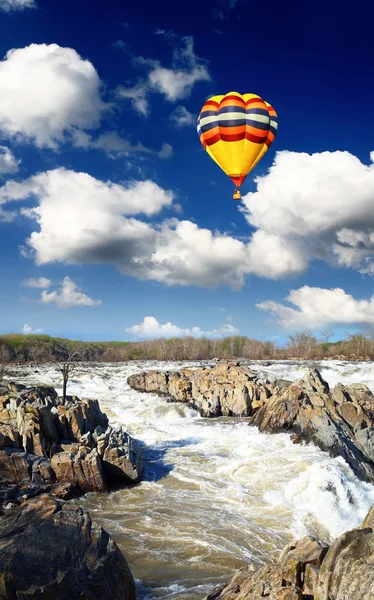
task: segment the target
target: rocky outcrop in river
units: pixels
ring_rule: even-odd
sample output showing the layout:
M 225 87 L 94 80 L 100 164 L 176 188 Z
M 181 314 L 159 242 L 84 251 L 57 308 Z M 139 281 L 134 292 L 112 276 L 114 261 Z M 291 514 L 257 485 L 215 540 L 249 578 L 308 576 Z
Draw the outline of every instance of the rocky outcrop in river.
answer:
M 0 600 L 26 599 L 31 600 L 47 599 L 62 600 L 84 599 L 89 600 L 136 600 L 134 579 L 120 550 L 105 530 L 93 523 L 89 515 L 80 508 L 70 507 L 61 500 L 48 495 L 40 495 L 7 512 L 0 520 Z
M 205 600 L 259 600 L 263 598 L 270 600 L 372 600 L 374 596 L 374 506 L 360 527 L 345 533 L 334 541 L 330 547 L 324 542 L 309 536 L 289 545 L 285 548 L 276 564 L 260 567 L 251 565 L 238 571 L 226 586 L 209 595 Z
M 96 400 L 82 399 L 70 396 L 64 404 L 52 387 L 40 386 L 30 388 L 12 383 L 7 383 L 0 388 L 0 505 L 5 503 L 20 502 L 41 492 L 49 492 L 53 494 L 64 489 L 63 497 L 89 491 L 104 491 L 113 484 L 122 483 L 135 483 L 140 480 L 142 469 L 141 451 L 137 443 L 121 428 L 115 430 L 108 424 L 108 420 Z
M 165 394 L 173 400 L 186 403 L 200 411 L 203 416 L 212 417 L 225 416 L 248 417 L 249 423 L 255 425 L 263 432 L 275 433 L 288 431 L 295 433 L 294 440 L 312 442 L 332 456 L 342 456 L 358 476 L 365 481 L 374 482 L 374 396 L 367 386 L 362 384 L 337 385 L 331 390 L 317 370 L 312 369 L 301 380 L 294 382 L 279 380 L 272 383 L 261 378 L 248 367 L 234 364 L 220 363 L 213 369 L 185 369 L 178 371 L 148 371 L 129 377 L 128 382 L 131 387 L 139 391 Z

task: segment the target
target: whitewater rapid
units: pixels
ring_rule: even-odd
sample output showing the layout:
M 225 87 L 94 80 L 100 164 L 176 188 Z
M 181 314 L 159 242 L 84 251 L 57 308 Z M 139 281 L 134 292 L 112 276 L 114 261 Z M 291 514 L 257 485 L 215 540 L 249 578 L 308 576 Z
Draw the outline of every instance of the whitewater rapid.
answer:
M 248 425 L 245 419 L 203 419 L 194 410 L 184 405 L 171 403 L 155 394 L 144 394 L 130 389 L 126 382 L 129 375 L 146 369 L 176 369 L 186 366 L 201 366 L 195 362 L 172 363 L 138 362 L 86 365 L 84 372 L 74 373 L 67 393 L 97 399 L 113 425 L 121 425 L 144 445 L 145 479 L 140 485 L 106 494 L 91 493 L 79 499 L 78 504 L 89 510 L 92 518 L 108 530 L 121 548 L 137 581 L 139 600 L 197 600 L 228 579 L 233 572 L 250 561 L 262 564 L 277 556 L 281 548 L 293 539 L 310 533 L 329 540 L 358 525 L 374 502 L 374 486 L 358 480 L 341 457 L 334 459 L 311 445 L 293 445 L 288 434 L 267 435 Z M 323 361 L 317 364 L 286 361 L 270 363 L 252 362 L 250 366 L 268 378 L 299 379 L 310 366 L 317 366 L 329 384 L 364 382 L 374 391 L 374 370 L 372 364 Z M 19 367 L 17 380 L 26 383 L 47 383 L 61 390 L 61 378 L 53 366 L 40 366 L 35 374 L 35 368 Z

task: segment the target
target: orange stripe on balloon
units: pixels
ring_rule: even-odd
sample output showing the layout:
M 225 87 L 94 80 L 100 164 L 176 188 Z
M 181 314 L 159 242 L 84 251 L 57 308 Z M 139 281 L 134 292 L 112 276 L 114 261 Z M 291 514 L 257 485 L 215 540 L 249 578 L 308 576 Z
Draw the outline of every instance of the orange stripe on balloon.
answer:
M 220 131 L 218 126 L 215 126 L 215 127 L 211 129 L 204 133 L 203 134 L 205 140 L 207 141 L 212 137 L 215 135 L 219 134 L 219 130 Z
M 234 127 L 220 127 L 219 129 L 221 134 L 228 134 L 233 135 L 231 134 L 245 133 L 246 129 L 246 124 Z
M 247 132 L 259 137 L 266 138 L 268 134 L 268 130 L 264 130 L 250 125 L 246 125 L 246 130 Z

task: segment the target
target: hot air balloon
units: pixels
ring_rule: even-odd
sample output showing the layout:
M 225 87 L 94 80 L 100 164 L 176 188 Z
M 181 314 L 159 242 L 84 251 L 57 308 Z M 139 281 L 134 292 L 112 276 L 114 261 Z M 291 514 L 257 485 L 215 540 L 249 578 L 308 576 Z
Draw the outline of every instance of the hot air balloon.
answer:
M 198 120 L 197 130 L 202 144 L 210 156 L 236 185 L 233 198 L 240 201 L 241 194 L 239 189 L 244 180 L 265 154 L 272 143 L 277 132 L 278 122 L 277 114 L 272 106 L 257 95 L 248 93 L 243 95 L 236 92 L 231 92 L 225 95 L 217 95 L 207 100 L 201 110 Z

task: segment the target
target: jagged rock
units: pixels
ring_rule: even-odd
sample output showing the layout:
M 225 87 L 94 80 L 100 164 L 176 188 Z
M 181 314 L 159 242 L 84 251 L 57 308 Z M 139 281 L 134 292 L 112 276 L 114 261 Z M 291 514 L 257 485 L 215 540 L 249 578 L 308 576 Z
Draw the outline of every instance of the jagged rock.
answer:
M 33 457 L 32 459 L 31 478 L 34 483 L 42 484 L 49 483 L 54 483 L 56 479 L 55 474 L 51 466 L 51 463 L 49 459 L 42 457 Z
M 64 483 L 47 484 L 45 483 L 41 484 L 33 482 L 29 480 L 30 481 L 23 481 L 17 484 L 2 481 L 0 487 L 0 511 L 12 507 L 19 505 L 31 498 L 48 493 L 52 496 L 64 500 L 69 500 L 82 494 L 81 490 L 72 484 Z
M 285 547 L 277 563 L 256 569 L 255 565 L 250 565 L 238 571 L 231 580 L 228 585 L 208 596 L 206 600 L 258 600 L 265 597 L 269 600 L 301 600 L 307 598 L 307 590 L 316 585 L 316 581 L 312 580 L 313 573 L 318 573 L 318 569 L 323 562 L 329 548 L 327 544 L 310 536 L 306 537 Z
M 0 450 L 6 447 L 11 447 L 21 449 L 22 447 L 22 442 L 18 430 L 13 426 L 8 423 L 0 422 Z
M 266 403 L 253 415 L 251 422 L 258 427 L 260 431 L 275 433 L 283 431 L 293 431 L 304 440 L 313 443 L 333 456 L 342 456 L 358 476 L 367 481 L 374 481 L 374 455 L 373 451 L 374 433 L 374 396 L 366 386 L 359 385 L 343 386 L 338 384 L 331 393 L 327 384 L 316 370 L 310 370 L 303 379 L 273 393 Z
M 301 600 L 372 600 L 374 596 L 374 504 L 361 526 L 338 537 L 329 548 L 326 543 L 311 537 L 306 537 L 285 547 L 276 564 L 258 568 L 253 564 L 243 568 L 237 572 L 226 586 L 209 595 L 205 600 L 259 600 L 264 597 L 270 600 L 296 599 Z
M 321 570 L 317 567 L 311 564 L 307 564 L 305 570 L 304 580 L 303 591 L 304 596 L 311 596 L 312 598 L 315 596 L 317 589 L 320 571 Z
M 57 483 L 57 484 L 50 486 L 48 491 L 51 496 L 67 501 L 82 494 L 82 491 L 73 484 L 69 483 Z
M 58 453 L 53 456 L 51 460 L 51 466 L 58 482 L 74 484 L 84 492 L 91 491 L 106 491 L 106 482 L 101 459 L 96 449 L 92 450 L 84 446 L 77 445 L 70 445 L 70 452 L 69 446 L 65 446 L 66 450 Z
M 75 442 L 80 441 L 81 436 L 93 431 L 96 427 L 100 426 L 106 428 L 108 425 L 108 420 L 105 414 L 101 412 L 99 404 L 97 400 L 85 399 L 79 400 L 75 398 L 65 404 L 57 406 L 60 433 L 63 440 Z
M 191 406 L 198 409 L 203 416 L 248 416 L 250 424 L 256 425 L 261 432 L 275 433 L 288 431 L 294 434 L 293 440 L 296 444 L 302 441 L 311 442 L 334 457 L 339 456 L 343 457 L 357 475 L 366 481 L 374 482 L 374 396 L 364 384 L 337 385 L 332 391 L 316 369 L 310 369 L 302 379 L 292 383 L 276 380 L 273 384 L 262 380 L 248 368 L 219 362 L 216 367 L 211 369 L 185 369 L 178 372 L 157 372 L 141 373 L 128 378 L 128 383 L 131 387 L 140 391 L 151 391 L 170 395 L 173 400 L 186 402 Z
M 262 405 L 271 394 L 271 385 L 267 382 L 259 385 L 259 376 L 247 367 L 241 367 L 234 363 L 218 363 L 214 369 L 185 369 L 179 372 L 161 372 L 153 371 L 133 375 L 128 378 L 128 384 L 134 389 L 147 392 L 155 392 L 171 396 L 173 400 L 188 403 L 199 411 L 204 416 L 210 417 L 221 416 L 250 416 L 257 407 Z
M 32 482 L 38 485 L 40 490 L 45 490 L 44 486 L 55 482 L 70 483 L 83 491 L 106 491 L 106 479 L 110 483 L 135 483 L 140 480 L 142 468 L 141 452 L 137 443 L 121 429 L 116 432 L 108 425 L 108 420 L 105 414 L 101 412 L 98 401 L 71 397 L 63 404 L 54 389 L 48 386 L 36 386 L 29 388 L 11 381 L 2 391 L 0 398 L 0 413 L 5 419 L 0 425 L 0 479 L 14 484 Z M 99 453 L 96 446 L 99 437 Z M 96 440 L 93 435 L 96 430 Z M 52 464 L 48 461 L 52 457 Z
M 372 600 L 374 596 L 374 534 L 372 528 L 361 528 L 345 533 L 333 542 L 321 566 L 315 598 L 319 600 L 339 600 L 345 598 L 352 600 Z
M 130 482 L 135 483 L 140 480 L 142 469 L 142 456 L 138 445 L 121 427 L 116 430 L 110 427 L 103 432 L 102 428 L 97 428 L 93 437 L 96 442 L 98 451 L 102 459 L 104 472 L 110 482 L 115 482 L 122 481 L 126 483 Z
M 13 448 L 5 448 L 0 451 L 0 477 L 8 482 L 17 483 L 30 478 L 30 463 L 29 456 L 26 452 L 18 451 L 13 451 Z
M 116 545 L 105 530 L 93 523 L 88 514 L 81 509 L 75 509 L 48 495 L 43 495 L 29 501 L 10 511 L 0 519 L 0 599 L 5 600 L 25 599 L 32 600 L 52 598 L 56 600 L 72 600 L 76 598 L 91 600 L 135 600 L 136 596 L 134 581 L 125 559 Z

